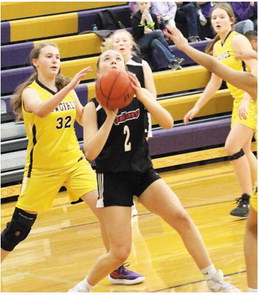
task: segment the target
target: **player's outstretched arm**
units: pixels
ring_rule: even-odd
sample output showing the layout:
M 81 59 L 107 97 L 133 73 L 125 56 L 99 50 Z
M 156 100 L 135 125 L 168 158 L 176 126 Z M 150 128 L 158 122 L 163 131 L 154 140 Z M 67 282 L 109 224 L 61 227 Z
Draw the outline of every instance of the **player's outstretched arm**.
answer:
M 253 75 L 249 73 L 245 72 L 236 71 L 225 65 L 221 63 L 213 57 L 198 50 L 194 48 L 189 45 L 187 40 L 177 28 L 172 28 L 167 26 L 167 30 L 171 33 L 165 32 L 165 35 L 172 40 L 177 47 L 195 61 L 217 75 L 218 76 L 229 83 L 247 92 L 255 99 L 257 94 L 257 78 Z

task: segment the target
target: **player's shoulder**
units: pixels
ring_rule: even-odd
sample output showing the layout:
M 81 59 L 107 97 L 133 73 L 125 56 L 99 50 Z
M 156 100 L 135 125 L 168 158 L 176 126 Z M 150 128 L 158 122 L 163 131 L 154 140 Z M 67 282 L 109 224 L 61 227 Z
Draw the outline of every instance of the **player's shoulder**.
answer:
M 144 60 L 140 57 L 137 55 L 132 55 L 132 56 L 128 62 L 127 61 L 127 65 L 138 66 L 142 66 Z
M 22 97 L 24 97 L 34 95 L 34 96 L 39 94 L 38 93 L 38 92 L 36 88 L 32 86 L 34 85 L 31 84 L 29 85 L 23 89 L 22 93 Z

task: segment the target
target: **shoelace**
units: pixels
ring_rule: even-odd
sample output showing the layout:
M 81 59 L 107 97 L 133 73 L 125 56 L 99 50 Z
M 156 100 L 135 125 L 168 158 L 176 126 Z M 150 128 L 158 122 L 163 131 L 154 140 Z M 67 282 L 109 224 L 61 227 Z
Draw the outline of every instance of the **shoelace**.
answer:
M 120 273 L 122 273 L 120 274 L 126 273 L 127 269 L 126 271 L 127 266 L 128 268 L 130 264 L 129 262 L 125 262 L 123 265 L 118 268 L 119 272 Z
M 247 203 L 248 202 L 241 197 L 237 198 L 236 197 L 235 202 L 236 204 L 240 204 L 237 206 L 242 206 L 242 205 Z

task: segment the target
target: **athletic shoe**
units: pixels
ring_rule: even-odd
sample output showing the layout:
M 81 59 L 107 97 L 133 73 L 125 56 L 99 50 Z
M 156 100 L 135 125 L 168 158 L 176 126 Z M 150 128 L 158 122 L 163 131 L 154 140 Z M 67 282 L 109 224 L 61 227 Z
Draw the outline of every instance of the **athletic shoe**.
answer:
M 77 293 L 82 292 L 91 292 L 92 290 L 91 286 L 90 288 L 86 281 L 85 278 L 84 280 L 78 283 L 78 284 L 68 291 L 69 292 Z
M 200 36 L 192 36 L 188 38 L 188 40 L 190 43 L 194 42 L 198 42 L 202 40 L 198 37 Z
M 178 64 L 182 64 L 182 63 L 184 60 L 184 58 L 182 58 L 176 57 L 176 60 Z
M 140 274 L 137 273 L 127 269 L 124 265 L 122 265 L 111 273 L 108 277 L 109 281 L 113 284 L 132 285 L 138 284 L 143 282 L 145 279 L 145 277 Z M 127 267 L 129 265 L 128 263 Z
M 250 197 L 249 195 L 244 193 L 241 197 L 236 199 L 236 204 L 237 202 L 238 206 L 230 212 L 231 215 L 241 217 L 246 217 L 248 215 L 249 207 L 249 201 Z
M 241 292 L 239 289 L 224 281 L 224 276 L 221 270 L 217 270 L 216 272 L 210 279 L 206 280 L 209 290 L 213 292 Z
M 175 61 L 170 62 L 168 65 L 168 66 L 172 71 L 181 70 L 182 68 L 179 62 L 175 60 Z

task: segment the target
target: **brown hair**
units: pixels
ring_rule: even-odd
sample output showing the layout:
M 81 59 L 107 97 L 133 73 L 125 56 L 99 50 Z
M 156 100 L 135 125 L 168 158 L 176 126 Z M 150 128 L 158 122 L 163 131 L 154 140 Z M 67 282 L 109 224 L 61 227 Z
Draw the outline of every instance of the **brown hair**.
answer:
M 230 19 L 233 23 L 232 25 L 232 29 L 234 29 L 235 17 L 234 12 L 230 4 L 225 3 L 221 3 L 219 2 L 215 4 L 211 10 L 210 17 L 212 16 L 213 11 L 217 9 L 218 8 L 222 9 L 227 12 L 228 15 Z M 216 34 L 216 35 L 213 40 L 213 41 L 210 42 L 205 49 L 205 52 L 212 55 L 214 45 L 220 38 L 218 34 Z
M 22 94 L 24 89 L 34 81 L 36 80 L 37 76 L 37 72 L 35 68 L 32 63 L 33 58 L 34 59 L 38 59 L 42 48 L 46 47 L 47 46 L 52 46 L 58 48 L 56 44 L 52 43 L 40 43 L 37 45 L 31 50 L 30 55 L 30 62 L 34 69 L 35 70 L 27 80 L 21 84 L 15 89 L 14 94 L 11 100 L 11 104 L 14 112 L 16 115 L 16 120 L 21 120 L 22 118 Z M 55 78 L 56 82 L 56 86 L 58 90 L 62 89 L 64 87 L 69 83 L 71 79 L 67 77 L 66 77 L 59 73 Z

